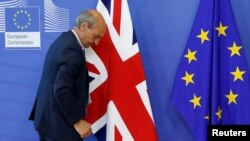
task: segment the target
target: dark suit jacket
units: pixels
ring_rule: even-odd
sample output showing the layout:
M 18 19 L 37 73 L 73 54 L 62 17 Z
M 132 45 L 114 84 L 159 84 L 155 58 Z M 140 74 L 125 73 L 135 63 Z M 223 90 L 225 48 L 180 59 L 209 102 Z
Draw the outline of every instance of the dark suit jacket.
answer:
M 71 141 L 79 139 L 80 135 L 76 131 L 72 125 L 84 117 L 86 112 L 86 108 L 88 97 L 88 74 L 85 60 L 85 56 L 83 51 L 75 36 L 71 30 L 61 34 L 54 42 L 49 49 L 45 60 L 44 67 L 42 75 L 37 93 L 36 99 L 29 119 L 34 121 L 35 129 L 42 133 L 46 134 L 45 135 L 60 141 Z

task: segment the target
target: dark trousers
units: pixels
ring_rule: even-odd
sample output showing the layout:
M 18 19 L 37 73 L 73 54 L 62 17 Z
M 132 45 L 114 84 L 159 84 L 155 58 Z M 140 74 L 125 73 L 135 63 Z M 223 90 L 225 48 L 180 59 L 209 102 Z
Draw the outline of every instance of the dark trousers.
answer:
M 40 132 L 38 132 L 39 136 L 39 140 L 42 141 L 58 141 L 51 138 Z
M 38 132 L 39 136 L 39 141 L 59 141 L 54 139 L 53 139 L 40 132 Z M 80 139 L 76 141 L 83 141 L 83 139 L 79 138 Z

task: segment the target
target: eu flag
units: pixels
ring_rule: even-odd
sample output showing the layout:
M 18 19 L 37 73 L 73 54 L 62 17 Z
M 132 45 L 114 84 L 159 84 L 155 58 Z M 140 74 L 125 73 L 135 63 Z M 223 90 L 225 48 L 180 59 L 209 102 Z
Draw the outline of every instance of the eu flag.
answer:
M 37 32 L 40 30 L 39 27 L 40 20 L 39 11 L 39 7 L 17 7 L 13 8 L 5 8 L 5 27 L 6 32 Z
M 224 124 L 234 124 L 241 125 L 250 124 L 250 116 L 249 112 L 250 102 L 250 77 L 248 67 L 245 59 L 243 45 L 242 45 L 234 18 L 230 2 L 229 0 L 201 0 L 199 6 L 192 28 L 177 71 L 171 98 L 180 113 L 192 132 L 196 141 L 203 141 L 207 140 L 207 127 L 210 123 L 211 125 Z

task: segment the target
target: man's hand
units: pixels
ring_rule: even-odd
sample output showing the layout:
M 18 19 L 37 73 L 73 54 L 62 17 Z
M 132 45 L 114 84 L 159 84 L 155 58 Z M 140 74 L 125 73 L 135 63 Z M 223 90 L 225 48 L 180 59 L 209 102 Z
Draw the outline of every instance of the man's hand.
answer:
M 81 120 L 76 123 L 74 125 L 75 130 L 78 132 L 81 138 L 85 138 L 91 134 L 92 133 L 91 124 L 84 120 Z

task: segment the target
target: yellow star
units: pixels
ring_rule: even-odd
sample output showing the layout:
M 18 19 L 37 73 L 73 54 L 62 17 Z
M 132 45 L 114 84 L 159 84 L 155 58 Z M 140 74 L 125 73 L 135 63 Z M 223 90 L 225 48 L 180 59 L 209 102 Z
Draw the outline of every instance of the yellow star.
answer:
M 239 94 L 235 94 L 231 91 L 233 90 L 230 90 L 230 94 L 226 95 L 225 95 L 228 99 L 228 104 L 232 103 L 232 102 L 236 104 L 237 104 L 236 99 L 236 98 L 238 95 Z
M 218 117 L 218 122 L 222 117 L 222 111 L 223 111 L 219 106 L 218 108 L 218 112 L 217 110 L 216 114 Z
M 204 117 L 206 120 L 209 120 L 209 115 L 208 115 Z
M 193 83 L 194 85 L 194 82 L 192 78 L 193 78 L 194 74 L 188 74 L 187 70 L 185 73 L 185 77 L 182 77 L 182 79 L 186 81 L 186 87 L 189 83 Z
M 240 56 L 239 50 L 243 47 L 241 46 L 237 46 L 235 42 L 234 42 L 232 47 L 228 47 L 229 50 L 231 50 L 231 57 L 236 54 L 236 55 Z
M 240 71 L 240 68 L 239 70 L 238 65 L 235 71 L 236 72 L 231 72 L 232 75 L 234 75 L 234 81 L 238 80 L 239 79 L 243 81 L 244 81 L 242 75 L 247 71 Z
M 188 54 L 184 55 L 186 56 L 183 56 L 187 58 L 189 63 L 191 63 L 192 60 L 198 61 L 197 60 L 195 56 L 197 51 L 195 51 L 191 52 L 189 48 L 188 50 Z
M 196 106 L 200 106 L 201 107 L 200 101 L 201 97 L 196 97 L 195 93 L 193 99 L 189 100 L 192 104 L 193 102 L 194 108 L 195 110 Z
M 201 31 L 201 33 L 197 36 L 195 36 L 201 39 L 201 43 L 203 44 L 205 40 L 209 41 L 208 35 L 209 31 L 204 32 L 202 28 Z
M 223 26 L 221 22 L 220 23 L 219 27 L 216 28 L 216 29 L 218 32 L 218 38 L 221 34 L 222 35 L 226 36 L 225 30 L 229 27 L 227 26 Z

